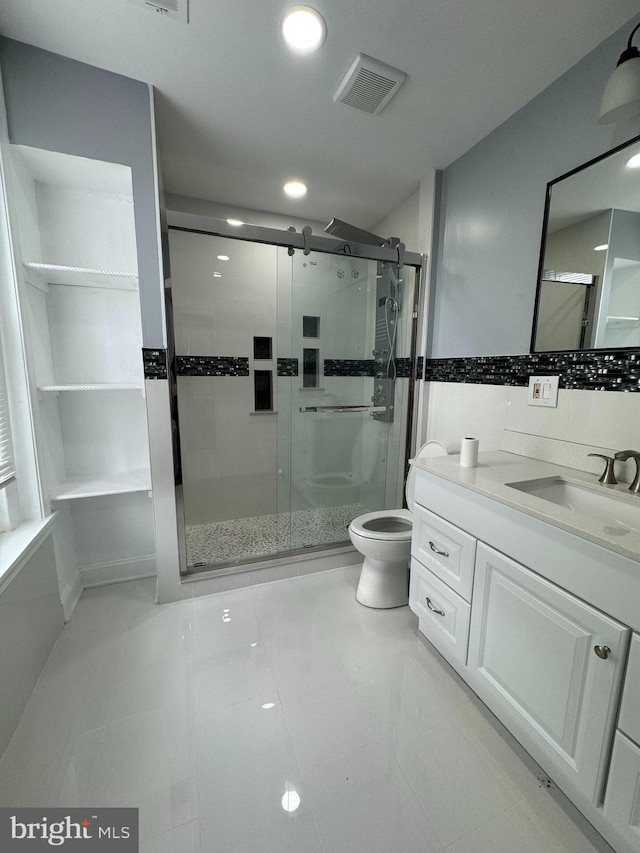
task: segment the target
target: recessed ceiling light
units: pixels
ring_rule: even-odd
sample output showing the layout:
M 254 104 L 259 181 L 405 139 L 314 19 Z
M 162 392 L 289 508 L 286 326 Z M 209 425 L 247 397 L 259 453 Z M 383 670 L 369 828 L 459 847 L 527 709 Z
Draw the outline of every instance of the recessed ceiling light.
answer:
M 625 163 L 628 168 L 640 168 L 640 153 L 633 156 Z
M 302 181 L 293 180 L 284 184 L 283 188 L 285 193 L 292 198 L 300 198 L 306 195 L 307 191 L 307 187 Z
M 229 260 L 229 256 L 225 255 L 219 255 L 218 254 L 217 259 L 223 261 L 227 261 Z
M 219 272 L 214 272 L 213 275 L 213 277 L 218 278 L 222 277 L 222 274 Z
M 596 251 L 604 251 L 608 249 L 608 244 L 600 244 L 602 245 L 595 246 L 594 249 Z
M 308 6 L 297 5 L 292 7 L 287 13 L 282 23 L 281 30 L 284 40 L 291 49 L 301 53 L 311 53 L 321 46 L 326 36 L 326 26 L 323 18 L 316 10 Z
M 240 220 L 231 218 L 229 218 L 226 220 L 228 224 L 234 227 L 238 227 L 243 225 L 245 223 Z
M 300 805 L 301 799 L 296 790 L 287 790 L 282 798 L 282 808 L 287 812 L 294 812 Z

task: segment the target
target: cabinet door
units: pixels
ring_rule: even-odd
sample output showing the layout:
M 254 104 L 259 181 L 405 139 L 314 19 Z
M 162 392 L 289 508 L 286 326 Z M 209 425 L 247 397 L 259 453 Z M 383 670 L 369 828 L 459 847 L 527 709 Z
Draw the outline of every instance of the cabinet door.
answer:
M 625 837 L 629 842 L 634 850 L 640 851 L 640 748 L 618 731 L 616 735 L 605 802 L 605 814 Z
M 590 799 L 599 800 L 606 757 L 611 738 L 629 632 L 625 627 L 515 562 L 479 543 L 477 555 L 468 663 L 473 670 L 474 682 L 478 693 L 551 774 L 554 766 Z

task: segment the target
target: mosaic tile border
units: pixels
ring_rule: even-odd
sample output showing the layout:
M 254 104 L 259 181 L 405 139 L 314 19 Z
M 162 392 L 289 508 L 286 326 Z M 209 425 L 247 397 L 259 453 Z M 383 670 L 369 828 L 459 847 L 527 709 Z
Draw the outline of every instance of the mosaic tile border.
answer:
M 249 357 L 205 356 L 176 356 L 176 371 L 178 376 L 213 376 L 244 377 L 250 375 Z M 375 377 L 375 363 L 373 359 L 358 360 L 340 359 L 323 359 L 323 375 L 327 377 Z M 299 360 L 295 358 L 277 358 L 276 363 L 276 376 L 281 377 L 297 377 L 299 373 Z M 412 378 L 412 358 L 397 358 L 396 363 L 397 379 Z M 416 378 L 422 377 L 423 360 L 421 356 L 416 365 Z M 155 376 L 152 378 L 166 378 L 166 363 L 164 367 L 165 372 L 164 377 Z M 156 353 L 165 351 L 149 350 Z
M 209 376 L 213 377 L 226 376 L 233 376 L 238 377 L 249 376 L 249 359 L 245 357 L 211 356 L 176 356 L 176 370 L 178 376 Z
M 542 353 L 508 356 L 489 356 L 443 359 L 425 359 L 425 381 L 456 382 L 526 386 L 530 375 L 543 374 L 556 374 L 560 376 L 560 387 L 567 389 L 640 392 L 640 350 L 597 351 Z
M 352 360 L 346 359 L 324 359 L 324 368 L 323 372 L 324 376 L 369 376 L 373 377 L 375 374 L 375 363 L 373 359 Z
M 167 353 L 166 349 L 162 349 L 142 348 L 144 379 L 167 379 L 168 375 L 167 360 Z
M 412 359 L 408 357 L 395 358 L 396 372 L 396 379 L 412 378 L 412 368 L 413 366 Z
M 297 377 L 299 374 L 299 370 L 298 359 L 294 358 L 277 358 L 277 377 Z

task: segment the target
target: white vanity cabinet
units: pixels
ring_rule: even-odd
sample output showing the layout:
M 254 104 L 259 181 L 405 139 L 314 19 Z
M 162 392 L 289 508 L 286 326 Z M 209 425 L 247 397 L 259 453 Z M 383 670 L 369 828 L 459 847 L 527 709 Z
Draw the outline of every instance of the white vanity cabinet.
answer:
M 613 734 L 619 685 L 626 658 L 629 631 L 624 626 L 517 563 L 483 544 L 478 544 L 468 663 L 473 673 L 475 690 L 511 729 L 533 739 L 548 759 L 548 767 L 556 767 L 595 803 L 601 795 L 604 772 L 603 755 L 607 752 Z
M 630 554 L 603 543 L 602 530 L 590 540 L 577 525 L 573 530 L 565 513 L 563 524 L 553 523 L 555 509 L 545 513 L 528 498 L 511 500 L 508 484 L 562 473 L 566 469 L 500 452 L 486 455 L 477 470 L 461 469 L 456 459 L 435 459 L 417 467 L 409 604 L 419 619 L 419 629 L 618 853 L 640 853 L 640 560 L 632 554 L 633 529 L 622 544 Z
M 634 634 L 632 640 L 624 692 L 614 745 L 605 799 L 605 814 L 617 827 L 634 850 L 640 851 L 640 635 Z

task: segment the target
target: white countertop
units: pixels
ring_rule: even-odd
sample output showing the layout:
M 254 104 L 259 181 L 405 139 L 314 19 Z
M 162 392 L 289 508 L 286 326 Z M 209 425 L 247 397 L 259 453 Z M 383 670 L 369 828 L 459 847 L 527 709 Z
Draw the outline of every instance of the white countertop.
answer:
M 628 484 L 622 483 L 615 486 L 604 486 L 599 483 L 596 475 L 501 451 L 479 453 L 477 468 L 464 468 L 459 465 L 459 454 L 410 461 L 417 469 L 425 471 L 527 514 L 636 561 L 640 563 L 640 531 L 621 524 L 612 524 L 595 516 L 577 512 L 507 485 L 516 482 L 556 476 L 579 483 L 583 483 L 614 491 L 627 503 L 638 508 L 638 524 L 640 528 L 640 497 L 629 493 Z

